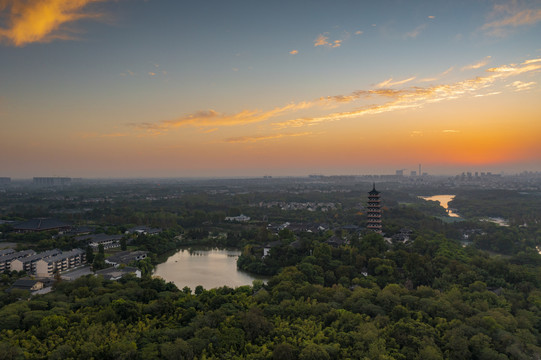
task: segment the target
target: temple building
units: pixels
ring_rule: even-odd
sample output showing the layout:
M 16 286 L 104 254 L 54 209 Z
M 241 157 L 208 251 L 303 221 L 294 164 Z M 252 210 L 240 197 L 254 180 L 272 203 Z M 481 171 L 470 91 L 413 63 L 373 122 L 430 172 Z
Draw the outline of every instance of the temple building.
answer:
M 367 214 L 367 229 L 372 230 L 378 233 L 382 234 L 382 226 L 381 217 L 382 215 L 380 199 L 380 193 L 375 188 L 375 182 L 373 188 L 369 193 L 368 199 Z

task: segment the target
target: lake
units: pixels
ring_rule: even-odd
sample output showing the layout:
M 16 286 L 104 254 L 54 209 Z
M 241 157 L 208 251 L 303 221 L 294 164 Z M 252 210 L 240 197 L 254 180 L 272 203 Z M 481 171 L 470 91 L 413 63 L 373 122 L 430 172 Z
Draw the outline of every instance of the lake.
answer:
M 421 199 L 433 201 L 438 201 L 442 207 L 446 209 L 449 216 L 452 217 L 460 217 L 460 216 L 448 208 L 448 203 L 454 199 L 456 195 L 436 195 L 432 196 L 420 196 Z
M 194 290 L 196 286 L 201 285 L 206 289 L 226 286 L 234 288 L 239 286 L 248 285 L 252 285 L 253 280 L 260 279 L 265 280 L 265 278 L 255 276 L 237 269 L 236 263 L 238 256 L 242 253 L 238 250 L 216 249 L 182 249 L 169 257 L 164 263 L 157 265 L 153 275 L 158 276 L 169 282 L 173 282 L 180 290 L 186 286 Z

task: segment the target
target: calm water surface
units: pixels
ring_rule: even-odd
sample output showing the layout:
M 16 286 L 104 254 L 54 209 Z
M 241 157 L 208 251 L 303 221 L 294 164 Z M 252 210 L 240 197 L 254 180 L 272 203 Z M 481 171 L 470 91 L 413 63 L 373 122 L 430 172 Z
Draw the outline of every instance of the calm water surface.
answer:
M 433 196 L 421 196 L 419 197 L 425 200 L 435 201 L 439 201 L 440 205 L 446 209 L 450 217 L 460 217 L 460 216 L 448 208 L 448 203 L 454 199 L 456 195 L 437 195 Z
M 201 285 L 206 289 L 228 286 L 232 288 L 245 285 L 251 285 L 253 280 L 258 279 L 263 279 L 238 270 L 236 266 L 237 259 L 241 252 L 237 250 L 213 249 L 194 250 L 186 249 L 182 249 L 168 258 L 165 263 L 158 264 L 153 274 L 162 277 L 164 280 L 172 282 L 180 289 L 187 286 L 194 290 L 196 286 Z

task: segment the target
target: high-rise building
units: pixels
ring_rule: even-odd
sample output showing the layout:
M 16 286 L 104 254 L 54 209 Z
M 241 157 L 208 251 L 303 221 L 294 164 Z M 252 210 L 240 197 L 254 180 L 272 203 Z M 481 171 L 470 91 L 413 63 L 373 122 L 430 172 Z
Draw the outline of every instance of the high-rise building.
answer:
M 378 233 L 382 233 L 382 224 L 381 217 L 382 215 L 380 199 L 380 193 L 375 188 L 375 182 L 373 188 L 369 193 L 368 199 L 367 214 L 367 229 L 372 230 Z
M 70 185 L 72 179 L 68 177 L 34 177 L 33 179 L 33 183 L 34 185 L 45 186 L 57 186 Z

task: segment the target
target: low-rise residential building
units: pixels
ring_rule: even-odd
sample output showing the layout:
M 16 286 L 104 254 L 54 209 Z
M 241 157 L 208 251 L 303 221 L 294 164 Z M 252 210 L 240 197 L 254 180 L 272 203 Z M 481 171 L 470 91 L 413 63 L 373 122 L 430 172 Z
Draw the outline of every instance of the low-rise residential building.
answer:
M 116 267 L 120 265 L 126 265 L 132 262 L 142 260 L 146 258 L 148 253 L 145 251 L 134 251 L 132 252 L 128 251 L 124 251 L 113 255 L 104 260 L 105 262 L 112 265 Z
M 112 267 L 112 268 L 103 269 L 103 270 L 96 271 L 96 275 L 100 275 L 104 277 L 105 279 L 110 280 L 118 280 L 127 275 L 132 274 L 136 276 L 137 278 L 141 278 L 141 271 L 138 269 L 133 267 L 129 267 L 119 268 Z
M 225 221 L 243 222 L 248 222 L 250 219 L 251 218 L 243 214 L 242 214 L 238 216 L 233 216 L 225 217 Z
M 122 235 L 118 235 L 96 234 L 88 234 L 90 235 L 85 235 L 77 237 L 77 239 L 82 240 L 87 240 L 89 245 L 94 249 L 92 250 L 97 250 L 100 244 L 104 249 L 108 249 L 120 247 L 120 240 L 122 239 Z
M 15 281 L 9 290 L 18 289 L 23 290 L 27 290 L 32 292 L 37 291 L 43 289 L 43 282 L 38 280 L 25 278 L 22 278 Z
M 83 235 L 87 235 L 91 233 L 95 230 L 95 228 L 90 226 L 78 226 L 70 229 L 68 235 L 79 236 Z
M 51 250 L 24 257 L 16 259 L 11 262 L 11 270 L 20 271 L 25 271 L 29 274 L 36 274 L 36 264 L 39 260 L 50 257 L 58 255 L 62 253 L 58 248 Z
M 16 259 L 36 254 L 36 252 L 32 250 L 26 250 L 22 251 L 16 252 L 5 254 L 7 255 L 0 256 L 0 272 L 6 271 L 10 271 L 11 269 L 11 262 Z
M 159 228 L 151 228 L 147 226 L 140 226 L 129 229 L 125 232 L 128 234 L 135 234 L 154 235 L 158 234 L 163 231 Z
M 36 275 L 43 277 L 51 277 L 56 273 L 60 273 L 67 270 L 80 266 L 86 263 L 86 252 L 80 249 L 75 249 L 70 251 L 61 253 L 61 254 L 47 258 L 39 260 L 36 264 Z

